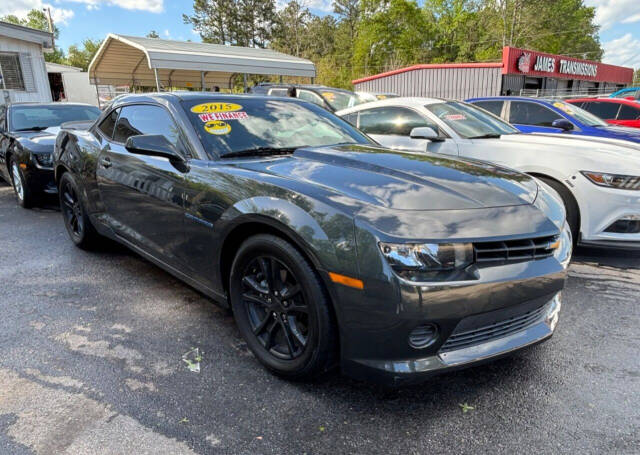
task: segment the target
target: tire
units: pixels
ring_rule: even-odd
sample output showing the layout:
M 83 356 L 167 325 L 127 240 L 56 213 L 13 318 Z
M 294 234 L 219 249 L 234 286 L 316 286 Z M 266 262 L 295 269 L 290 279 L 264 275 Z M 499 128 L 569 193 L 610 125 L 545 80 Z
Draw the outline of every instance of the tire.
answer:
M 338 347 L 337 330 L 326 291 L 318 275 L 309 263 L 292 244 L 278 237 L 266 234 L 260 234 L 249 238 L 240 246 L 232 265 L 229 284 L 231 305 L 238 328 L 249 347 L 263 365 L 275 374 L 294 380 L 313 380 L 333 368 L 336 362 Z M 265 280 L 269 274 L 272 278 Z
M 26 209 L 32 208 L 35 203 L 35 197 L 34 193 L 27 184 L 21 169 L 20 168 L 18 163 L 12 157 L 9 162 L 9 167 L 12 185 L 19 205 Z
M 91 249 L 95 247 L 100 238 L 100 236 L 95 229 L 92 224 L 82 203 L 77 183 L 71 174 L 67 172 L 62 175 L 59 184 L 59 192 L 60 206 L 67 231 L 71 239 L 78 248 L 85 249 Z
M 553 179 L 542 177 L 538 178 L 548 185 L 556 191 L 562 200 L 567 214 L 567 222 L 569 225 L 572 235 L 574 246 L 576 245 L 579 239 L 580 223 L 579 207 L 575 199 L 569 190 L 562 184 Z

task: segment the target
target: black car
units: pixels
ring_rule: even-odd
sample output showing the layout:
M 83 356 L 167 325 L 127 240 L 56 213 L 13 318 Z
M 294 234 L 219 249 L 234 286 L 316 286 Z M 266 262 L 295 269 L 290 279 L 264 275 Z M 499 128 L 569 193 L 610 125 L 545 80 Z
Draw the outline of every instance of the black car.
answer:
M 429 374 L 500 356 L 551 337 L 556 325 L 571 243 L 562 206 L 529 176 L 485 163 L 447 158 L 440 155 L 401 153 L 380 147 L 343 120 L 313 104 L 297 100 L 269 97 L 195 93 L 134 95 L 119 99 L 88 131 L 60 131 L 55 147 L 54 164 L 65 225 L 74 244 L 89 249 L 104 236 L 117 240 L 225 306 L 230 306 L 240 331 L 253 353 L 269 369 L 288 378 L 312 378 L 338 365 L 349 375 L 396 384 L 417 380 Z
M 18 103 L 0 106 L 0 175 L 9 183 L 13 185 L 19 204 L 26 208 L 31 207 L 41 193 L 53 193 L 57 191 L 54 181 L 52 162 L 52 154 L 56 136 L 61 124 L 69 122 L 68 126 L 80 127 L 85 122 L 93 122 L 102 112 L 96 107 L 84 104 L 58 103 L 37 104 L 33 103 Z
M 296 98 L 316 104 L 332 112 L 333 112 L 367 102 L 371 100 L 348 90 L 334 88 L 321 85 L 311 84 L 290 84 L 268 83 L 262 83 L 250 88 L 250 92 L 257 95 L 264 95 L 284 97 L 295 95 Z

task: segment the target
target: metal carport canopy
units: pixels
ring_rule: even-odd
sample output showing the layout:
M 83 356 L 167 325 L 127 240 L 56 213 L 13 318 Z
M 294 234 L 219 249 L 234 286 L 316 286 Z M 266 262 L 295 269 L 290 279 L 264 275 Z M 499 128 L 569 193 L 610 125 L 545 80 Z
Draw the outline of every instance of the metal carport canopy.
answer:
M 250 74 L 315 77 L 316 73 L 315 66 L 311 61 L 267 49 L 168 40 L 109 34 L 92 60 L 88 69 L 90 81 L 97 85 L 123 85 L 179 87 L 191 87 L 200 88 L 203 84 L 210 89 L 214 85 L 230 88 L 232 74 Z

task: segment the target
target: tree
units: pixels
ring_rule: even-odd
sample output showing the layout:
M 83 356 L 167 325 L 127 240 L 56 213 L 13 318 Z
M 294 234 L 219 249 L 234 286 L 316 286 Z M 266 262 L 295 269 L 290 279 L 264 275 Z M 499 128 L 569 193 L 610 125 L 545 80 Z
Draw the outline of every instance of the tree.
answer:
M 265 47 L 271 40 L 276 18 L 275 0 L 194 0 L 193 11 L 193 16 L 183 15 L 183 21 L 193 26 L 194 30 L 199 33 L 203 41 L 208 43 L 236 45 L 254 47 Z
M 432 27 L 415 0 L 362 0 L 361 18 L 359 22 L 354 45 L 353 63 L 356 74 L 364 74 L 392 69 L 421 61 L 431 48 L 433 37 Z
M 640 85 L 640 68 L 636 70 L 634 74 L 633 85 Z
M 85 39 L 82 43 L 82 50 L 76 44 L 69 46 L 65 63 L 71 66 L 82 68 L 85 72 L 87 70 L 90 63 L 102 44 L 102 40 Z
M 349 34 L 352 41 L 355 37 L 355 36 L 360 16 L 360 0 L 334 0 L 333 5 L 333 12 L 337 15 L 339 19 L 346 27 L 349 32 Z
M 282 52 L 299 57 L 303 57 L 303 46 L 306 39 L 306 33 L 308 24 L 312 17 L 312 15 L 308 9 L 303 7 L 295 0 L 293 0 L 281 11 L 277 15 L 277 21 L 274 32 L 274 39 L 272 43 L 273 48 Z
M 151 30 L 150 32 L 146 34 L 147 39 L 148 38 L 152 38 L 156 39 L 160 38 L 159 34 L 154 30 Z

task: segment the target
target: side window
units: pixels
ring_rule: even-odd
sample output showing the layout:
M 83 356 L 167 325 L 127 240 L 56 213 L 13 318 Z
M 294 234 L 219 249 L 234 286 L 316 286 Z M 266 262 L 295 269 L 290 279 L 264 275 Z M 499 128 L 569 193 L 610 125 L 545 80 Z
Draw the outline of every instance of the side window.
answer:
M 114 135 L 114 140 L 118 142 L 124 143 L 128 137 L 136 135 L 163 135 L 174 145 L 180 149 L 179 144 L 180 140 L 179 129 L 167 111 L 163 108 L 159 106 L 145 105 L 133 105 L 123 107 L 115 128 Z
M 553 121 L 563 117 L 561 115 L 542 105 L 531 102 L 511 101 L 509 116 L 509 123 L 518 124 L 551 127 Z
M 283 88 L 272 88 L 274 89 L 270 89 L 268 93 L 271 96 L 275 96 L 286 97 L 287 95 L 287 89 Z
M 395 135 L 409 136 L 412 129 L 416 127 L 422 127 L 429 126 L 442 135 L 437 126 L 416 112 L 410 109 L 394 107 L 384 107 L 365 110 L 360 111 L 359 122 L 359 129 L 368 134 Z
M 113 135 L 114 127 L 115 126 L 119 111 L 119 109 L 115 109 L 100 123 L 98 127 L 103 134 L 108 138 L 111 139 Z
M 347 114 L 342 117 L 343 119 L 349 123 L 354 126 L 357 126 L 358 113 L 356 112 L 348 114 Z
M 318 95 L 314 93 L 307 90 L 297 90 L 297 97 L 300 99 L 314 103 L 321 106 L 325 106 L 324 105 L 322 98 Z
M 499 117 L 500 118 L 504 103 L 503 101 L 479 101 L 472 104 L 483 109 Z
M 622 105 L 620 108 L 617 119 L 620 120 L 640 120 L 640 109 L 629 105 Z
M 619 104 L 615 103 L 592 101 L 594 102 L 584 102 L 584 109 L 602 119 L 615 119 L 619 108 Z
M 0 131 L 5 131 L 7 130 L 6 117 L 6 106 L 0 106 Z

